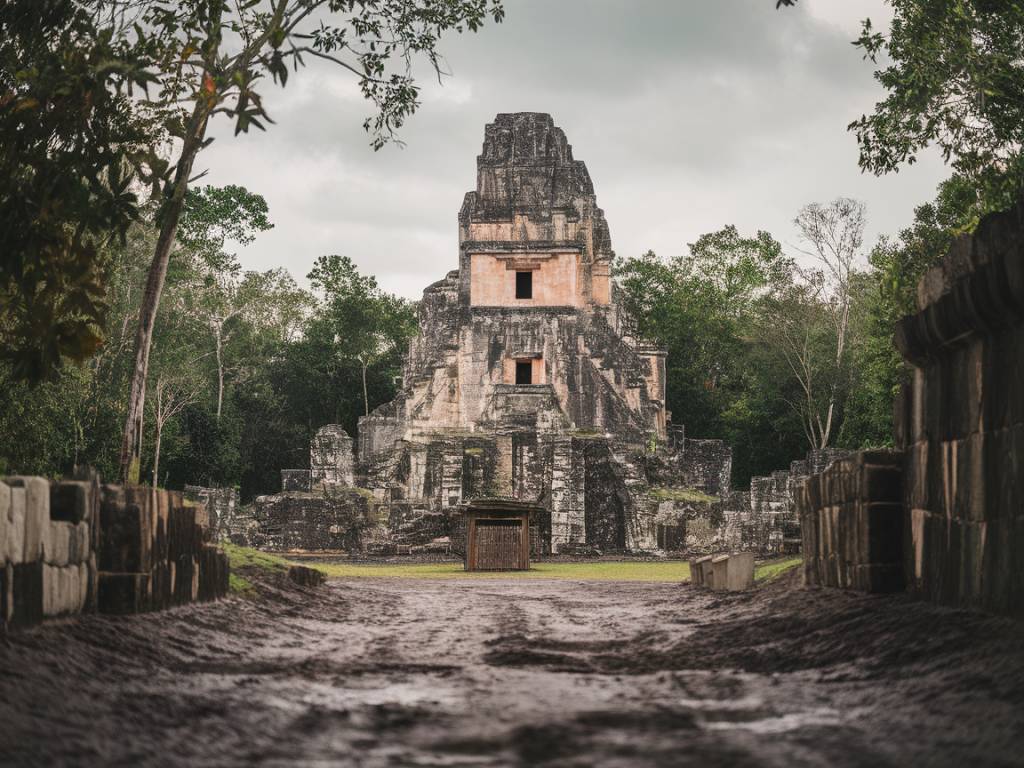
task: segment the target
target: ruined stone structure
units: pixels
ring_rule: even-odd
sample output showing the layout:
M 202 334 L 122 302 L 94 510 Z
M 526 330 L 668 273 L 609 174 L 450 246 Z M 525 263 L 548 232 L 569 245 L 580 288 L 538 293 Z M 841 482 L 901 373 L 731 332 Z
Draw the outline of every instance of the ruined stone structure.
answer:
M 901 453 L 894 451 L 863 451 L 833 463 L 823 472 L 807 478 L 801 485 L 798 505 L 801 515 L 805 584 L 850 588 L 873 592 L 894 592 L 904 588 L 904 574 L 902 560 L 904 526 L 903 522 Z
M 459 268 L 426 289 L 420 308 L 420 335 L 411 343 L 399 397 L 359 421 L 359 469 L 392 528 L 415 527 L 417 521 L 478 497 L 510 497 L 539 504 L 550 512 L 550 550 L 558 552 L 584 543 L 611 550 L 656 548 L 655 505 L 646 502 L 645 455 L 673 462 L 665 403 L 665 353 L 630 336 L 628 320 L 614 301 L 610 273 L 612 251 L 609 230 L 585 165 L 575 158 L 562 130 L 545 113 L 500 114 L 486 129 L 475 190 L 466 194 L 459 216 Z
M 772 555 L 796 548 L 800 532 L 792 497 L 794 478 L 823 466 L 827 452 L 766 479 L 755 479 L 750 492 L 734 493 L 731 487 L 732 450 L 720 440 L 690 440 L 665 410 L 665 352 L 632 336 L 631 321 L 616 303 L 609 268 L 613 257 L 609 230 L 585 165 L 575 158 L 564 134 L 545 113 L 500 114 L 486 129 L 475 190 L 467 193 L 459 215 L 459 267 L 426 289 L 419 310 L 420 332 L 408 349 L 399 396 L 360 420 L 356 464 L 350 438 L 336 424 L 323 427 L 312 441 L 309 470 L 283 470 L 281 494 L 259 498 L 231 540 L 280 549 L 357 549 L 374 552 L 449 551 L 458 538 L 458 510 L 473 499 L 506 497 L 544 510 L 533 521 L 535 554 L 662 550 L 744 549 Z
M 960 237 L 942 263 L 927 273 L 918 288 L 918 312 L 900 322 L 896 336 L 898 347 L 913 369 L 912 383 L 905 389 L 897 424 L 897 445 L 906 449 L 904 479 L 907 534 L 904 560 L 907 581 L 912 589 L 942 602 L 1024 615 L 1024 203 L 1023 199 L 1009 211 L 985 217 L 973 235 Z
M 938 602 L 1024 616 L 1024 361 L 1024 199 L 1011 210 L 985 217 L 973 235 L 959 238 L 941 263 L 927 272 L 918 287 L 918 312 L 898 323 L 895 342 L 911 368 L 912 378 L 897 400 L 895 435 L 901 454 L 877 455 L 809 479 L 797 499 L 803 519 L 809 583 L 874 590 L 895 588 L 905 583 L 909 590 Z
M 226 555 L 210 542 L 211 533 L 205 507 L 184 501 L 180 493 L 137 486 L 101 485 L 95 473 L 83 473 L 85 479 L 54 481 L 39 477 L 19 476 L 0 478 L 0 633 L 10 626 L 27 626 L 51 617 L 93 612 L 120 614 L 156 610 L 199 600 L 211 600 L 227 594 L 230 569 Z

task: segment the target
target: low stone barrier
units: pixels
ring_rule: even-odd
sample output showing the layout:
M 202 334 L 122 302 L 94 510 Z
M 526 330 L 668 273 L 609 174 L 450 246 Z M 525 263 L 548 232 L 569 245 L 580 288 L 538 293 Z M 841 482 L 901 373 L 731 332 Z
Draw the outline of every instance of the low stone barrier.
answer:
M 696 586 L 705 586 L 705 578 L 704 569 L 705 563 L 710 563 L 713 556 L 708 555 L 689 559 L 691 583 Z
M 754 553 L 733 553 L 728 555 L 704 556 L 690 559 L 691 583 L 696 586 L 704 586 L 712 589 L 726 591 L 739 591 L 751 588 L 754 582 L 754 570 L 755 558 Z
M 902 453 L 894 451 L 864 451 L 833 463 L 821 473 L 805 480 L 797 496 L 797 507 L 801 517 L 805 581 L 806 585 L 850 588 L 871 592 L 890 592 L 904 589 L 903 552 L 904 516 L 902 502 Z
M 50 481 L 41 477 L 13 476 L 0 480 L 0 626 L 27 626 L 51 617 L 94 612 L 131 613 L 224 596 L 229 585 L 227 556 L 210 543 L 204 508 L 186 504 L 179 493 L 140 487 L 101 486 L 98 479 Z

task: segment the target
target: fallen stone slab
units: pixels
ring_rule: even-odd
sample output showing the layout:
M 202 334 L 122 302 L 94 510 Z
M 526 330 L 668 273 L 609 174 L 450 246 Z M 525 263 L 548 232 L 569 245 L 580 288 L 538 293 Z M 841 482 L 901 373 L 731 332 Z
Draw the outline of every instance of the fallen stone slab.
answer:
M 754 553 L 734 553 L 729 556 L 726 571 L 726 581 L 723 588 L 732 591 L 739 591 L 750 589 L 754 583 Z
M 704 586 L 704 564 L 711 561 L 713 558 L 709 555 L 689 559 L 690 567 L 691 583 L 697 586 Z
M 702 586 L 713 588 L 714 584 L 713 556 L 707 556 L 700 559 L 701 576 L 700 577 Z
M 728 567 L 729 555 L 721 555 L 712 558 L 711 579 L 711 583 L 707 585 L 713 589 L 721 591 L 727 589 L 728 579 Z
M 288 571 L 288 578 L 300 586 L 313 587 L 321 586 L 326 580 L 326 575 L 321 571 L 301 565 L 292 565 Z

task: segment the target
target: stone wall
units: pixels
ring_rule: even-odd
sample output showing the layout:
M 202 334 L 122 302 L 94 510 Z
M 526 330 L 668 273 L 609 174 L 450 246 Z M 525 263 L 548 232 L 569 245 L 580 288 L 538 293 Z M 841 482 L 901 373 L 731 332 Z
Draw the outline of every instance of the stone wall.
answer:
M 918 287 L 918 313 L 904 319 L 897 327 L 896 343 L 913 370 L 912 382 L 904 389 L 897 415 L 897 444 L 906 447 L 905 483 L 906 527 L 905 567 L 910 589 L 939 602 L 1024 616 L 1024 199 L 1009 211 L 984 217 L 973 236 L 960 237 L 942 263 L 928 272 Z
M 253 504 L 240 514 L 232 538 L 233 542 L 272 551 L 306 550 L 317 551 L 363 551 L 368 543 L 378 535 L 376 531 L 384 523 L 377 516 L 377 507 L 372 502 L 372 496 L 364 490 L 335 485 L 319 491 L 307 492 L 292 491 L 274 495 L 257 497 Z
M 244 523 L 240 523 L 240 507 L 238 490 L 234 488 L 209 488 L 187 485 L 184 490 L 185 499 L 203 506 L 207 512 L 211 539 L 214 543 L 231 542 L 233 535 L 237 536 L 240 532 L 240 525 L 244 528 Z
M 0 480 L 0 626 L 25 626 L 50 617 L 91 612 L 126 613 L 157 609 L 195 600 L 212 599 L 226 594 L 228 581 L 227 559 L 210 543 L 204 508 L 185 504 L 180 494 L 147 488 L 100 485 L 98 478 L 51 482 L 43 478 L 16 476 Z
M 797 509 L 801 519 L 805 581 L 807 585 L 849 588 L 872 592 L 891 592 L 904 588 L 903 549 L 904 519 L 902 501 L 902 453 L 893 451 L 865 451 L 834 462 L 822 473 L 810 476 L 801 484 L 797 499 Z

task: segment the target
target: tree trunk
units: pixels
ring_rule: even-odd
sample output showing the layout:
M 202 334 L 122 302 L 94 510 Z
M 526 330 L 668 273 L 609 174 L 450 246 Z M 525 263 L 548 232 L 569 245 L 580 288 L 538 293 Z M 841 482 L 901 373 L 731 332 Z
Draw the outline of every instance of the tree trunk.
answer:
M 366 363 L 362 363 L 362 379 L 364 398 L 364 403 L 365 415 L 369 416 L 368 402 L 367 379 L 367 367 Z
M 188 182 L 195 158 L 202 145 L 208 120 L 204 105 L 196 104 L 190 123 L 190 131 L 185 140 L 175 173 L 173 192 L 162 213 L 160 231 L 153 259 L 149 271 L 141 308 L 135 343 L 136 354 L 129 394 L 126 419 L 121 448 L 120 465 L 122 480 L 128 483 L 138 483 L 146 382 L 153 329 L 166 276 L 170 253 L 173 246 L 178 224 L 184 205 Z
M 162 429 L 162 425 L 158 418 L 156 429 L 154 448 L 153 484 L 154 489 L 158 487 L 158 473 L 161 447 Z
M 216 417 L 218 424 L 221 417 L 224 385 L 224 378 L 222 356 L 222 324 L 217 324 L 215 329 L 216 351 L 216 358 L 218 377 L 218 387 Z

